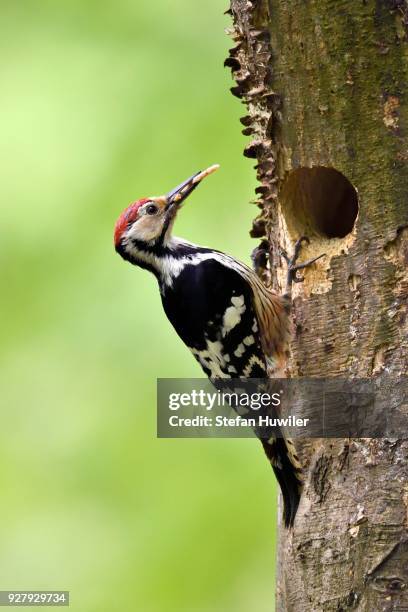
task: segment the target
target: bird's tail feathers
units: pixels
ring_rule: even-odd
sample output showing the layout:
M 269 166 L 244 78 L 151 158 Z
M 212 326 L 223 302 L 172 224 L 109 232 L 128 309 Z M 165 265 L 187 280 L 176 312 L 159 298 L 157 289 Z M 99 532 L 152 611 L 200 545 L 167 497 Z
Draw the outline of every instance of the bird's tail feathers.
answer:
M 271 464 L 280 487 L 283 499 L 283 520 L 286 527 L 292 527 L 295 519 L 298 508 L 303 485 L 303 481 L 301 471 L 301 467 L 293 443 L 290 439 L 278 438 L 274 438 L 269 440 L 262 439 L 262 443 L 266 454 Z

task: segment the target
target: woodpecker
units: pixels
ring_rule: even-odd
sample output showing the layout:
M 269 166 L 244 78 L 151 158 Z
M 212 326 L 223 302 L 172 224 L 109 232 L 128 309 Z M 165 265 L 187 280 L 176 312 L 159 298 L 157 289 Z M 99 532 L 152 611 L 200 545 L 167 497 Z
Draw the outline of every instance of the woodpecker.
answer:
M 165 195 L 139 199 L 126 208 L 116 222 L 114 233 L 115 250 L 125 260 L 154 274 L 158 282 L 164 311 L 180 338 L 185 343 L 210 380 L 230 378 L 266 378 L 268 365 L 276 371 L 281 370 L 285 362 L 291 330 L 290 311 L 292 282 L 301 282 L 296 271 L 314 262 L 316 258 L 298 265 L 296 263 L 304 237 L 297 241 L 292 259 L 282 252 L 288 264 L 287 289 L 283 296 L 277 294 L 264 285 L 253 270 L 231 256 L 217 250 L 197 245 L 172 235 L 173 226 L 178 212 L 187 198 L 203 179 L 219 168 L 215 165 L 196 173 Z M 287 527 L 292 525 L 297 511 L 302 487 L 301 467 L 293 443 L 287 438 L 275 437 L 261 440 L 282 491 L 284 504 L 283 519 Z

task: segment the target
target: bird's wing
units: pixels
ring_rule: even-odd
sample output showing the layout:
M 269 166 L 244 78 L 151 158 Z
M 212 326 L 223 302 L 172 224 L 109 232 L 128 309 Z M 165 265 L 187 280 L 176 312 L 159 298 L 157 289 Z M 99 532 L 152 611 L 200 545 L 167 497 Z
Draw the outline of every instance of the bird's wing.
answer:
M 250 282 L 253 289 L 255 310 L 261 332 L 261 338 L 262 346 L 266 356 L 274 361 L 281 369 L 287 357 L 288 344 L 291 333 L 291 323 L 289 315 L 289 306 L 285 298 L 275 293 L 266 287 L 257 276 L 253 272 L 253 277 Z
M 179 335 L 192 352 L 210 378 L 232 378 L 236 377 L 251 378 L 260 378 L 265 376 L 267 366 L 253 298 L 253 290 L 245 277 L 229 262 L 215 256 L 196 265 L 186 265 L 174 281 L 171 289 L 162 295 L 163 305 L 167 315 Z
M 252 289 L 253 297 L 253 304 L 259 327 L 262 346 L 265 355 L 277 369 L 282 369 L 287 357 L 289 339 L 291 335 L 292 327 L 289 315 L 290 309 L 290 304 L 286 297 L 278 295 L 273 291 L 265 286 L 253 270 L 244 264 L 228 258 L 232 261 L 233 268 L 248 282 Z

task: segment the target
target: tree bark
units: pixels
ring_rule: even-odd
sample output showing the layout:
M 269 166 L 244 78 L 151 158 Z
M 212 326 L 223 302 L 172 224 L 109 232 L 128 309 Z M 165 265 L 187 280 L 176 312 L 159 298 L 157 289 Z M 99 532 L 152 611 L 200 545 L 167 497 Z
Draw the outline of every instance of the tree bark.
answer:
M 225 64 L 231 67 L 236 84 L 231 91 L 245 102 L 249 113 L 242 119 L 244 134 L 252 136 L 244 155 L 256 160 L 259 214 L 250 233 L 268 249 L 269 257 L 257 257 L 258 271 L 264 281 L 282 292 L 285 268 L 279 249 L 290 251 L 295 239 L 305 233 L 311 240 L 303 255 L 306 259 L 326 252 L 326 257 L 305 272 L 305 282 L 295 286 L 293 307 L 295 328 L 287 370 L 290 377 L 357 377 L 396 380 L 389 390 L 390 410 L 402 409 L 399 384 L 407 374 L 408 218 L 408 2 L 402 0 L 231 0 L 232 34 L 236 44 Z M 408 443 L 405 439 L 317 439 L 297 445 L 305 470 L 306 484 L 293 530 L 286 530 L 280 525 L 276 598 L 278 611 L 408 610 Z

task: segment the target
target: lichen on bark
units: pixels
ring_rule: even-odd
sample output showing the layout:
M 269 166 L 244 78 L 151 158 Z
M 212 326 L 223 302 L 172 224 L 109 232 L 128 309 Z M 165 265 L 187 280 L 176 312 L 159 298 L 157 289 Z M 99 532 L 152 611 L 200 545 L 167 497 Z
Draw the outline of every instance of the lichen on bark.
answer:
M 289 249 L 302 230 L 311 233 L 311 243 L 303 256 L 312 257 L 324 252 L 328 255 L 305 274 L 305 282 L 297 286 L 294 295 L 295 334 L 287 369 L 290 376 L 394 377 L 397 381 L 407 375 L 408 227 L 408 46 L 407 42 L 408 2 L 387 0 L 231 0 L 234 46 L 226 63 L 232 70 L 236 84 L 231 91 L 245 102 L 248 114 L 242 119 L 245 134 L 252 138 L 243 153 L 256 161 L 259 214 L 250 233 L 266 247 L 270 257 L 257 259 L 260 276 L 277 290 L 283 289 L 284 267 L 279 248 Z M 277 602 L 278 610 L 408 610 L 408 557 L 407 542 L 408 449 L 406 440 L 311 440 L 298 449 L 305 465 L 306 486 L 293 532 L 280 532 Z M 318 168 L 334 169 L 357 190 L 359 211 L 351 231 L 343 236 L 325 234 L 311 218 L 332 206 L 342 184 L 319 173 Z M 347 200 L 338 199 L 340 216 Z

